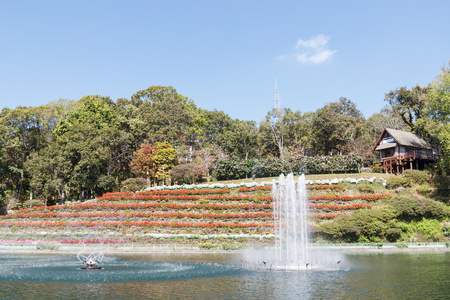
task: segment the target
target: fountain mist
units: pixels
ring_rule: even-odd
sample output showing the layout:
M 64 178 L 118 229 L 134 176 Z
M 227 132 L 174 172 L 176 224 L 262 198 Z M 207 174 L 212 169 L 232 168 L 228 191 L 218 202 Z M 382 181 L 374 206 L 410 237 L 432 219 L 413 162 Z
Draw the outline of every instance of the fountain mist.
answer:
M 280 267 L 289 268 L 294 268 L 305 267 L 309 263 L 308 242 L 308 230 L 307 215 L 308 201 L 305 180 L 305 175 L 300 175 L 296 186 L 293 174 L 291 173 L 286 177 L 282 174 L 279 178 L 279 183 L 277 186 L 274 180 L 272 192 L 274 201 L 274 223 L 275 245 L 275 264 Z
M 273 215 L 274 221 L 274 229 L 275 241 L 272 249 L 268 249 L 248 252 L 244 253 L 242 264 L 244 268 L 251 269 L 284 270 L 339 270 L 341 261 L 346 259 L 341 254 L 324 250 L 320 250 L 315 247 L 310 247 L 308 238 L 308 200 L 305 176 L 301 175 L 296 182 L 292 173 L 285 176 L 282 173 L 279 177 L 278 184 L 274 179 L 272 191 L 274 211 Z

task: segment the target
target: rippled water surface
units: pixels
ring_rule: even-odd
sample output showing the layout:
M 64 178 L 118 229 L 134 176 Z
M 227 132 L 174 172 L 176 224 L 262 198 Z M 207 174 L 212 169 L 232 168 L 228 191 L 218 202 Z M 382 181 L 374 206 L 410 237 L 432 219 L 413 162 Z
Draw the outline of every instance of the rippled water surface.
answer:
M 102 265 L 105 270 L 78 270 L 81 265 L 74 255 L 22 255 L 0 254 L 0 299 L 7 299 L 248 299 L 450 299 L 450 252 L 425 254 L 409 253 L 395 254 L 348 254 L 339 271 L 315 271 L 311 272 L 259 270 L 255 271 L 242 269 L 237 258 L 230 255 L 214 255 L 196 254 L 174 255 L 121 256 L 105 255 Z

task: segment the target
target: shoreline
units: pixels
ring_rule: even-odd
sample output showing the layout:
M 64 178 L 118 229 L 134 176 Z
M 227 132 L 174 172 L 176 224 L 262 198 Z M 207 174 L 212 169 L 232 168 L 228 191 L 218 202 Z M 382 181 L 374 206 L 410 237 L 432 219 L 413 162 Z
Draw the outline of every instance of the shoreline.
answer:
M 172 246 L 165 248 L 153 249 L 149 246 L 145 247 L 105 247 L 105 245 L 91 245 L 84 247 L 61 247 L 55 250 L 43 249 L 39 249 L 29 246 L 8 246 L 0 245 L 0 254 L 55 254 L 59 255 L 70 254 L 76 254 L 82 251 L 89 250 L 95 252 L 100 251 L 109 254 L 125 256 L 142 255 L 162 255 L 179 254 L 184 255 L 188 254 L 197 255 L 204 254 L 208 255 L 213 254 L 228 254 L 259 253 L 271 250 L 269 249 L 248 249 L 230 250 L 208 249 L 185 249 L 181 248 L 177 249 Z M 384 246 L 380 247 L 374 246 L 362 246 L 358 245 L 350 246 L 342 246 L 335 244 L 331 246 L 323 246 L 317 247 L 313 246 L 310 248 L 312 252 L 326 252 L 346 254 L 358 254 L 401 253 L 429 253 L 450 252 L 450 248 L 444 245 L 433 245 L 409 246 L 406 248 L 400 248 L 393 246 Z

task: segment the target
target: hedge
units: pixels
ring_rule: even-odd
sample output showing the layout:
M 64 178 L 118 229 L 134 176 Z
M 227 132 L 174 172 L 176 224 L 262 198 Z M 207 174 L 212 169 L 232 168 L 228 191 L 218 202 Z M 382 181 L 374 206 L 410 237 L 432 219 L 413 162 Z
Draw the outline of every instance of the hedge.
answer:
M 273 177 L 278 176 L 282 173 L 286 174 L 291 173 L 295 175 L 304 174 L 321 174 L 344 173 L 358 173 L 361 165 L 361 157 L 351 154 L 352 155 L 332 156 L 328 156 L 308 157 L 304 156 L 290 159 L 283 161 L 277 158 L 242 160 L 234 159 L 220 160 L 218 161 L 212 174 L 217 180 L 228 180 L 255 177 Z

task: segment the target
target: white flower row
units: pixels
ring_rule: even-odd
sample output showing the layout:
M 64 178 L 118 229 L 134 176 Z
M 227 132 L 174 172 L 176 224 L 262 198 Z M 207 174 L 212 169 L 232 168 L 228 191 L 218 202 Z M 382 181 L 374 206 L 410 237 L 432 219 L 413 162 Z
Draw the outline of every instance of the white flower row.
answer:
M 270 239 L 276 236 L 273 234 L 260 235 L 258 234 L 230 234 L 232 235 L 224 234 L 213 234 L 209 235 L 189 234 L 171 234 L 153 233 L 143 234 L 143 236 L 156 239 L 199 239 L 206 240 L 211 239 L 215 240 L 220 239 L 234 239 L 245 238 L 258 240 L 263 239 Z M 137 235 L 132 235 L 135 236 Z
M 362 178 L 358 179 L 354 178 L 335 178 L 331 180 L 323 179 L 325 180 L 306 180 L 306 184 L 329 185 L 331 185 L 341 183 L 350 183 L 354 184 L 363 183 L 377 183 L 377 182 L 384 185 L 386 184 L 386 179 L 382 178 L 373 177 L 368 179 Z
M 258 234 L 212 234 L 208 235 L 192 234 L 168 234 L 158 233 L 136 234 L 128 234 L 124 235 L 120 233 L 112 232 L 102 234 L 90 232 L 74 232 L 76 233 L 68 232 L 53 233 L 45 232 L 35 232 L 37 233 L 27 234 L 27 236 L 44 236 L 48 235 L 53 236 L 57 236 L 66 235 L 73 236 L 73 238 L 82 236 L 91 237 L 95 236 L 107 238 L 113 236 L 117 238 L 122 238 L 126 236 L 141 237 L 151 238 L 156 239 L 197 239 L 206 240 L 231 239 L 235 239 L 244 238 L 257 240 L 274 238 L 275 234 L 266 234 L 262 235 Z M 12 233 L 7 236 L 14 236 L 18 235 L 23 236 L 20 234 L 16 234 Z
M 166 186 L 160 186 L 152 187 L 145 189 L 146 191 L 159 190 L 166 190 L 189 189 L 222 189 L 229 188 L 227 189 L 245 187 L 249 188 L 259 186 L 272 186 L 274 182 L 265 181 L 263 182 L 251 182 L 231 183 L 225 184 L 221 183 L 207 184 L 178 185 Z M 330 180 L 326 179 L 320 180 L 305 180 L 306 184 L 313 185 L 331 185 L 341 183 L 350 183 L 354 184 L 363 183 L 379 183 L 383 185 L 386 185 L 386 180 L 382 178 L 373 177 L 369 179 L 362 178 L 358 179 L 354 178 L 335 178 Z

